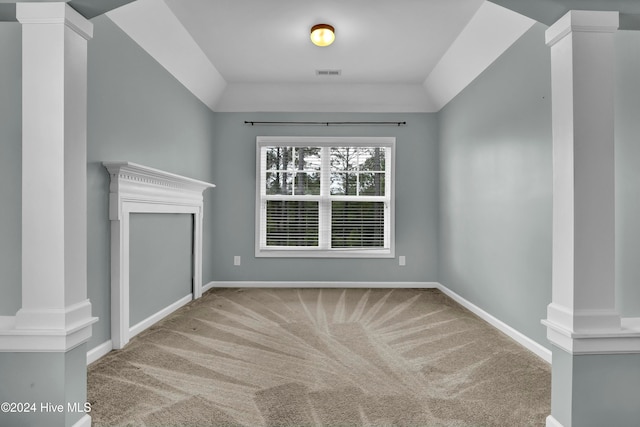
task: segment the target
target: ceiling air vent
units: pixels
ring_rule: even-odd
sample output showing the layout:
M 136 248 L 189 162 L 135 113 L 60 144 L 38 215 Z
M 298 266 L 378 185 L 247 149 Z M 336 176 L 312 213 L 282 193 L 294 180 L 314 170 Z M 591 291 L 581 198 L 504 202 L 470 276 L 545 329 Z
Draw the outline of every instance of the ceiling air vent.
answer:
M 316 75 L 319 76 L 340 76 L 341 74 L 341 70 L 316 70 Z

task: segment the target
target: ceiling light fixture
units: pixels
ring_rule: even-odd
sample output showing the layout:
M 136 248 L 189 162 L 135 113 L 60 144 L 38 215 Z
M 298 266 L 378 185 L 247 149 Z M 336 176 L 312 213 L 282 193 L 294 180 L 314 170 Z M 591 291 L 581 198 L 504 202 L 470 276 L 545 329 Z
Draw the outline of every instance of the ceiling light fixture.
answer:
M 333 26 L 326 24 L 317 24 L 312 27 L 310 35 L 311 40 L 315 45 L 323 47 L 331 45 L 335 39 L 335 31 Z

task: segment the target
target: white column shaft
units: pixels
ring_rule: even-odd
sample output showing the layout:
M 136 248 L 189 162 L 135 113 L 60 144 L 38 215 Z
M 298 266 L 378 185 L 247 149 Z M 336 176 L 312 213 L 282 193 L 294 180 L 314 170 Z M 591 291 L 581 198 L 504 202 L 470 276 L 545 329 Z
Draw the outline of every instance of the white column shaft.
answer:
M 553 188 L 553 300 L 548 312 L 548 320 L 571 332 L 620 329 L 620 317 L 615 308 L 614 137 L 614 33 L 618 25 L 618 12 L 598 12 L 572 11 L 547 30 L 547 42 L 551 47 L 554 175 Z
M 17 315 L 16 324 L 17 328 L 57 329 L 64 328 L 73 322 L 90 316 L 90 306 L 86 297 L 87 260 L 86 256 L 87 220 L 86 199 L 87 69 L 87 40 L 92 36 L 92 24 L 65 3 L 17 3 L 17 18 L 22 23 L 23 63 L 22 242 L 22 308 Z

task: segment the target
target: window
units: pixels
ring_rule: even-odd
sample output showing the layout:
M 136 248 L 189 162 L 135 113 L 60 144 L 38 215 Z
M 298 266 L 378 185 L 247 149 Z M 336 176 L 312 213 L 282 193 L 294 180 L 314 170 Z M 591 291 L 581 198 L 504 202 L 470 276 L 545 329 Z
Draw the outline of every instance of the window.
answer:
M 394 175 L 395 137 L 350 137 L 346 138 L 324 137 L 257 137 L 256 256 L 277 257 L 393 257 Z

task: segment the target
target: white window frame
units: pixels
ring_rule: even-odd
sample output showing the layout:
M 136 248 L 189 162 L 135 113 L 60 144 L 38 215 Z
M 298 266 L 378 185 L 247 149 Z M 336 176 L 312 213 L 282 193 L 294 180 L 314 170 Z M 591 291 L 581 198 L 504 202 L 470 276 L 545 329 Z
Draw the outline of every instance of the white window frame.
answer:
M 279 136 L 257 136 L 256 141 L 256 190 L 255 257 L 330 258 L 395 258 L 395 157 L 396 137 L 301 137 Z M 262 161 L 262 147 L 269 146 L 304 147 L 384 147 L 390 149 L 390 159 L 386 159 L 385 166 L 386 173 L 385 188 L 385 208 L 387 213 L 385 217 L 385 248 L 359 248 L 355 249 L 345 248 L 311 247 L 276 247 L 272 248 L 261 246 L 261 242 L 266 241 L 266 200 L 290 200 L 290 196 L 267 196 L 265 183 L 266 177 L 266 161 Z M 331 200 L 360 201 L 380 201 L 379 196 L 370 198 L 363 196 L 337 196 L 328 194 L 328 185 L 321 187 L 321 195 L 312 195 L 300 196 L 291 200 L 304 200 L 330 203 Z M 330 228 L 321 225 L 331 222 L 331 218 L 322 218 L 322 209 L 320 215 L 321 228 L 326 234 L 319 239 L 324 242 L 330 241 Z M 327 177 L 330 172 L 328 165 L 323 165 L 323 172 Z

